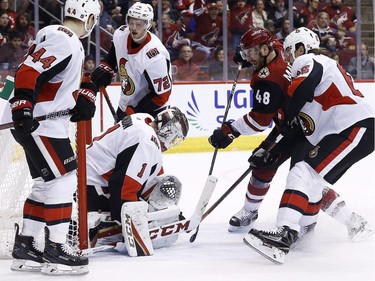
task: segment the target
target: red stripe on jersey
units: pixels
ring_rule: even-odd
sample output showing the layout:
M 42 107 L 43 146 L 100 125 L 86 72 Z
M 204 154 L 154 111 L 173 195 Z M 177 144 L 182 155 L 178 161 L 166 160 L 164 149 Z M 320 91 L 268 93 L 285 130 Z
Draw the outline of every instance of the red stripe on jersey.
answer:
M 37 102 L 53 101 L 54 100 L 56 95 L 62 84 L 62 82 L 56 83 L 52 83 L 46 82 L 48 83 L 44 83 L 38 95 Z
M 163 106 L 168 100 L 170 96 L 171 92 L 170 90 L 162 94 L 159 94 L 151 99 L 154 104 L 160 107 L 161 106 Z
M 321 95 L 317 97 L 313 97 L 315 101 L 322 105 L 322 110 L 325 111 L 332 107 L 337 105 L 348 104 L 356 104 L 356 102 L 351 98 L 347 96 L 342 96 L 339 90 L 336 86 L 336 85 L 332 83 L 328 89 Z
M 62 204 L 50 205 L 46 205 L 45 212 L 45 218 L 46 222 L 63 221 L 65 221 L 70 220 L 72 211 L 72 204 L 70 203 L 68 204 Z
M 151 41 L 151 35 L 148 33 L 147 33 L 145 41 L 142 45 L 140 45 L 136 48 L 132 48 L 132 44 L 133 38 L 132 40 L 130 33 L 127 40 L 127 45 L 128 53 L 129 55 L 138 53 L 145 45 Z
M 49 137 L 40 136 L 40 138 L 46 148 L 52 159 L 59 171 L 61 175 L 62 175 L 66 174 L 66 170 L 64 165 L 53 146 L 52 145 L 48 138 Z
M 138 201 L 138 191 L 141 189 L 142 185 L 138 182 L 132 178 L 126 175 L 122 186 L 121 197 L 121 199 L 124 201 Z
M 35 202 L 31 200 L 27 199 L 24 205 L 23 212 L 24 217 L 32 217 L 37 220 L 43 221 L 45 220 L 44 205 L 40 203 Z
M 113 174 L 113 170 L 111 170 L 107 172 L 106 173 L 101 175 L 103 179 L 106 179 L 104 180 L 109 181 L 109 179 L 112 175 Z
M 343 151 L 351 144 L 358 133 L 360 129 L 361 128 L 354 128 L 346 140 L 341 143 L 343 144 L 340 145 L 329 155 L 315 168 L 316 172 L 319 173 L 325 168 Z
M 40 73 L 33 68 L 24 64 L 22 64 L 18 70 L 15 79 L 15 89 L 21 89 L 19 88 L 26 89 L 30 89 L 34 91 L 36 87 L 36 83 L 37 79 L 40 75 Z M 22 77 L 22 79 L 17 79 L 17 77 Z
M 292 97 L 297 87 L 304 81 L 306 77 L 296 77 L 296 79 L 295 77 L 290 85 L 289 85 L 287 93 L 290 97 Z
M 293 209 L 297 208 L 303 211 L 305 211 L 308 205 L 308 199 L 305 197 L 301 196 L 301 194 L 292 192 L 293 193 L 284 192 L 282 197 L 281 200 L 280 205 L 282 205 L 285 207 L 292 207 Z

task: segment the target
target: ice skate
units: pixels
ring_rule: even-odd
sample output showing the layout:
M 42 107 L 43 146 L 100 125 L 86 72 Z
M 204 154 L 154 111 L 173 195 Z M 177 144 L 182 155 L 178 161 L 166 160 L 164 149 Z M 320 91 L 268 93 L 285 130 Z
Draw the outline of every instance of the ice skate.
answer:
M 245 228 L 258 218 L 258 212 L 257 210 L 253 211 L 246 211 L 244 207 L 240 210 L 240 211 L 233 215 L 229 222 L 228 232 L 237 232 L 244 229 Z
M 243 239 L 244 243 L 261 255 L 273 262 L 277 264 L 283 264 L 285 256 L 289 251 L 290 247 L 295 241 L 298 235 L 298 232 L 289 228 L 288 226 L 283 226 L 270 231 L 264 231 L 253 229 L 251 229 L 248 235 Z
M 30 236 L 19 235 L 19 225 L 15 223 L 15 241 L 12 253 L 14 260 L 11 266 L 11 270 L 16 271 L 39 272 L 41 271 L 43 260 L 42 255 L 43 257 L 43 252 L 36 247 L 34 237 Z
M 353 212 L 350 217 L 346 224 L 347 230 L 348 228 L 348 238 L 353 241 L 360 241 L 365 239 L 374 234 L 374 230 L 363 217 Z
M 44 264 L 43 264 L 41 272 L 48 275 L 82 275 L 88 273 L 88 257 L 83 257 L 73 252 L 72 248 L 67 244 L 62 244 L 53 242 L 49 240 L 49 231 L 48 227 L 45 227 L 45 247 L 43 255 Z
M 304 248 L 310 245 L 313 238 L 314 234 L 315 227 L 317 223 L 316 222 L 306 226 L 302 226 L 300 231 L 295 241 L 291 246 L 291 248 L 295 250 Z

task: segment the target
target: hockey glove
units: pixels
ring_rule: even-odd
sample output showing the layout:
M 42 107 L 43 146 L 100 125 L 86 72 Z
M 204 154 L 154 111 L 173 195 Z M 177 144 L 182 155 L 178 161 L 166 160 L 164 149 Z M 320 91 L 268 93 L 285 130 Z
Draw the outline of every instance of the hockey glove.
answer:
M 275 155 L 273 154 L 269 151 L 267 151 L 272 143 L 271 141 L 265 140 L 255 149 L 254 149 L 253 153 L 248 160 L 248 161 L 253 169 L 270 168 L 268 169 L 276 168 L 277 170 L 277 166 L 275 166 L 275 164 L 277 165 L 276 161 L 280 158 L 280 155 Z
M 111 66 L 104 62 L 103 62 L 101 63 L 100 63 L 99 67 L 94 70 L 91 77 L 92 81 L 96 86 L 98 89 L 102 86 L 107 87 L 111 82 L 116 73 L 112 68 Z
M 24 134 L 30 134 L 38 128 L 39 124 L 37 120 L 33 118 L 33 111 L 34 105 L 30 98 L 25 96 L 18 96 L 13 98 L 9 102 L 11 103 L 12 117 L 14 123 L 14 127 L 16 131 Z
M 285 112 L 280 108 L 278 111 L 277 116 L 279 121 L 278 128 L 280 134 L 287 138 L 294 138 L 297 134 L 301 132 L 301 128 L 298 121 L 297 117 L 294 118 L 290 121 L 286 120 Z
M 77 122 L 83 120 L 89 120 L 94 116 L 96 108 L 95 104 L 96 98 L 97 89 L 93 82 L 82 82 L 81 87 L 78 91 L 78 96 L 76 104 L 72 111 L 74 113 L 73 114 L 70 119 L 71 122 Z
M 243 58 L 241 54 L 241 49 L 238 47 L 236 50 L 236 51 L 233 57 L 233 60 L 236 64 L 241 65 L 242 65 L 242 68 L 248 68 L 252 66 L 252 64 L 246 60 L 244 59 Z
M 209 142 L 213 147 L 221 149 L 225 148 L 230 145 L 233 141 L 233 139 L 234 139 L 240 136 L 240 133 L 239 133 L 232 128 L 231 123 L 233 122 L 225 122 L 220 129 L 216 129 L 213 133 L 208 139 Z

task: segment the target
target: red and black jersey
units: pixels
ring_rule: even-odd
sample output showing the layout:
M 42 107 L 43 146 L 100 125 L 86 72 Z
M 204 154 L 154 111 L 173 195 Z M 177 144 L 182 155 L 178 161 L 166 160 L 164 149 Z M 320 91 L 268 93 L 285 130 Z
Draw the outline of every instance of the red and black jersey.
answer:
M 253 91 L 253 106 L 252 110 L 241 118 L 237 120 L 232 124 L 238 132 L 244 135 L 251 135 L 263 131 L 268 128 L 274 118 L 277 111 L 282 105 L 284 103 L 287 96 L 287 89 L 291 82 L 291 66 L 283 60 L 280 50 L 276 50 L 277 56 L 268 64 L 264 68 L 254 72 L 251 81 L 251 87 Z

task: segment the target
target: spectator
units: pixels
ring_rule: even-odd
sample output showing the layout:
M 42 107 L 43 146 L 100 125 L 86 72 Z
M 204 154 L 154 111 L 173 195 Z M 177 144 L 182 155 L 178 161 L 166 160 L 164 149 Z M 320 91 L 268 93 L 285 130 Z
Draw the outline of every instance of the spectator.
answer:
M 317 19 L 315 23 L 310 25 L 308 28 L 310 29 L 318 35 L 320 39 L 320 48 L 324 48 L 329 51 L 332 52 L 336 51 L 336 46 L 335 31 L 332 27 L 328 26 L 330 21 L 328 13 L 324 12 L 320 12 L 317 17 Z
M 192 81 L 205 80 L 209 80 L 208 76 L 199 66 L 192 62 L 193 52 L 192 48 L 188 45 L 185 45 L 180 48 L 180 53 L 179 58 L 173 61 L 172 65 L 176 66 L 176 73 L 174 79 L 176 81 Z
M 222 18 L 217 15 L 219 11 L 218 6 L 215 2 L 206 3 L 207 13 L 205 13 L 205 7 L 203 6 L 201 1 L 195 1 L 194 6 L 194 17 L 196 25 L 196 31 L 193 37 L 192 45 L 198 50 L 205 52 L 208 59 L 210 54 L 211 50 L 222 44 L 222 35 L 223 23 Z
M 267 14 L 265 10 L 265 5 L 264 0 L 257 0 L 256 3 L 255 9 L 252 12 L 252 16 L 253 26 L 256 27 L 264 28 L 264 23 L 268 18 L 267 19 Z
M 8 35 L 11 29 L 10 25 L 10 21 L 9 17 L 7 13 L 3 12 L 4 13 L 0 13 L 0 46 L 4 45 L 8 40 Z
M 87 73 L 91 74 L 95 69 L 96 68 L 95 64 L 95 60 L 93 56 L 89 55 L 85 57 L 84 66 L 84 72 Z
M 117 23 L 118 26 L 123 25 L 125 21 L 125 19 L 121 12 L 122 8 L 121 7 L 117 5 L 117 0 L 102 0 L 102 1 L 104 5 L 104 11 L 105 11 L 109 14 L 113 21 Z
M 31 24 L 31 19 L 28 13 L 19 13 L 16 19 L 16 26 L 14 30 L 18 31 L 22 37 L 22 42 L 21 46 L 23 50 L 28 49 L 32 44 L 35 39 L 35 30 L 33 26 Z
M 356 48 L 356 42 L 353 36 L 346 36 L 346 28 L 343 26 L 338 26 L 338 29 L 336 35 L 336 49 L 339 51 L 346 50 L 350 50 L 354 51 Z
M 181 26 L 177 24 L 173 23 L 168 13 L 163 13 L 162 20 L 162 33 L 163 33 L 162 37 L 162 41 L 164 45 L 170 54 L 171 58 L 171 62 L 179 57 L 179 50 L 181 46 L 186 44 L 188 45 L 190 44 L 190 40 L 181 36 L 182 30 Z
M 357 68 L 357 58 L 356 56 L 351 58 L 349 64 L 348 68 L 348 72 L 355 78 L 368 79 L 374 80 L 374 57 L 369 56 L 368 53 L 368 47 L 365 43 L 361 43 L 361 75 L 362 76 L 358 77 Z
M 275 28 L 278 30 L 281 30 L 283 26 L 283 22 L 285 17 L 287 16 L 288 10 L 287 11 L 285 0 L 277 0 L 275 1 L 275 5 L 268 13 L 268 19 L 269 19 L 273 20 Z
M 275 35 L 276 31 L 274 24 L 274 22 L 272 20 L 268 19 L 264 22 L 264 28 L 269 29 L 267 30 L 271 31 L 272 34 Z
M 211 80 L 223 80 L 223 69 L 224 55 L 224 51 L 222 47 L 221 46 L 217 48 L 216 47 L 214 54 L 214 62 L 209 65 L 209 69 L 208 70 Z
M 10 26 L 12 29 L 15 28 L 16 20 L 17 15 L 15 11 L 11 10 L 9 4 L 8 0 L 0 0 L 0 14 L 5 13 L 9 16 Z
M 102 1 L 99 1 L 101 11 L 100 18 L 99 26 L 103 28 L 105 30 L 100 30 L 100 38 L 101 46 L 104 50 L 108 51 L 110 48 L 113 36 L 114 31 L 119 27 L 117 23 L 113 20 L 111 15 L 108 10 L 105 6 L 105 2 L 101 0 Z
M 356 32 L 356 15 L 354 11 L 351 7 L 345 6 L 342 5 L 342 0 L 331 0 L 331 5 L 323 8 L 322 11 L 327 12 L 331 19 L 331 23 L 332 27 L 336 28 L 341 25 L 345 26 L 348 31 L 352 33 Z
M 181 15 L 189 16 L 193 16 L 194 14 L 193 12 L 194 0 L 178 0 L 176 4 L 176 5 L 177 10 L 181 13 Z
M 242 36 L 249 28 L 253 26 L 251 15 L 253 7 L 247 4 L 246 0 L 237 0 L 235 5 L 231 9 L 229 13 L 229 30 L 232 35 L 232 48 L 235 49 L 239 43 Z
M 283 21 L 282 29 L 278 32 L 277 32 L 275 36 L 276 38 L 277 39 L 282 41 L 282 39 L 283 41 L 288 34 L 289 36 L 290 31 L 289 30 L 289 24 L 290 22 L 288 18 L 285 18 Z
M 29 10 L 30 2 L 29 0 L 8 0 L 9 4 L 9 7 L 15 7 L 15 11 L 17 14 L 21 14 L 27 12 Z
M 299 22 L 300 26 L 302 26 L 307 27 L 310 22 L 316 19 L 318 14 L 318 10 L 319 0 L 307 0 L 307 6 L 305 7 L 300 11 L 299 12 Z
M 331 54 L 331 58 L 335 60 L 336 62 L 340 64 L 340 57 L 338 52 L 335 52 Z
M 0 52 L 0 63 L 2 64 L 6 64 L 8 67 L 9 71 L 9 75 L 13 76 L 14 77 L 17 70 L 18 66 L 23 58 L 24 52 L 21 47 L 22 41 L 22 37 L 20 33 L 16 31 L 11 31 L 9 34 L 9 42 L 2 46 L 1 45 Z

